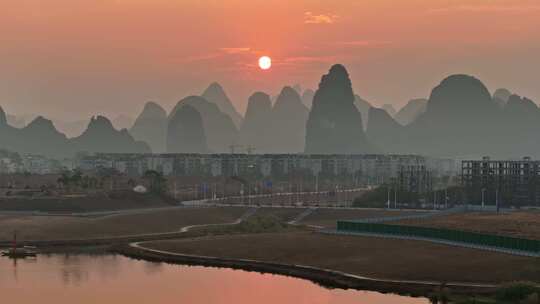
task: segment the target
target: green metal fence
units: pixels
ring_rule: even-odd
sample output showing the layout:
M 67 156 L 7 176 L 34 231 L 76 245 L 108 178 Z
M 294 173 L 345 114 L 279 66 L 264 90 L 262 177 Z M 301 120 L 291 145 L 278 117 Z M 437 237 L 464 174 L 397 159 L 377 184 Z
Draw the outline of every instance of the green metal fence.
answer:
M 394 225 L 348 221 L 337 221 L 337 228 L 338 232 L 367 233 L 382 234 L 409 237 L 418 237 L 436 239 L 447 241 L 471 244 L 474 245 L 494 247 L 536 253 L 540 253 L 540 241 L 527 239 L 485 234 L 455 230 L 434 228 L 412 226 Z

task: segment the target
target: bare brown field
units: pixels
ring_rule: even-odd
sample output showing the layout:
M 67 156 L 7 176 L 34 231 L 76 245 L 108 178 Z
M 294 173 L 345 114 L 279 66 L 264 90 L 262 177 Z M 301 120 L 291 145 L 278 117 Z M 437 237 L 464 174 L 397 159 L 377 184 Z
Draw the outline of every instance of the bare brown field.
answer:
M 521 211 L 517 212 L 511 212 L 498 214 L 493 212 L 481 212 L 457 214 L 441 217 L 435 217 L 426 219 L 408 220 L 400 221 L 394 223 L 405 225 L 428 227 L 452 229 L 492 234 L 540 240 L 540 211 Z
M 0 199 L 0 211 L 36 211 L 56 213 L 91 212 L 100 211 L 119 210 L 164 207 L 174 205 L 175 201 L 169 198 L 161 197 L 149 194 L 139 194 L 128 191 L 117 191 L 113 192 L 89 195 L 84 197 L 69 197 L 65 198 L 61 197 L 29 198 L 6 198 Z
M 0 216 L 0 240 L 11 240 L 13 231 L 17 231 L 18 239 L 23 240 L 47 240 L 80 239 L 124 236 L 137 234 L 158 233 L 177 231 L 184 226 L 204 224 L 225 223 L 233 222 L 246 212 L 247 208 L 184 208 L 186 209 L 163 210 L 133 214 L 116 215 L 93 217 L 49 216 Z
M 351 236 L 342 236 L 305 232 L 241 235 L 150 242 L 143 245 L 146 247 L 184 254 L 237 259 L 251 259 L 269 262 L 304 265 L 336 270 L 359 275 L 383 279 L 424 280 L 443 282 L 475 282 L 496 283 L 520 280 L 540 281 L 540 263 L 539 259 L 512 256 L 503 254 L 416 241 L 396 240 Z
M 335 228 L 337 220 L 355 220 L 371 218 L 388 217 L 418 214 L 420 212 L 408 211 L 390 211 L 384 210 L 356 209 L 318 209 L 305 218 L 299 223 L 303 224 L 314 225 L 329 228 Z
M 260 216 L 271 216 L 282 222 L 286 222 L 290 221 L 294 219 L 299 215 L 307 209 L 301 208 L 259 208 L 256 214 Z

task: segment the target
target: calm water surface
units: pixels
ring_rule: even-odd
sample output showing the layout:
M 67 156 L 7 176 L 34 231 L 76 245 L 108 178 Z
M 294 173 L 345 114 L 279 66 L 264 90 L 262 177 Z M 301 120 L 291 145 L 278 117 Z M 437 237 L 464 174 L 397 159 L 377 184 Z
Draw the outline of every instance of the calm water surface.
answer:
M 197 304 L 201 303 L 224 304 L 304 304 L 332 303 L 348 304 L 427 304 L 428 300 L 369 292 L 334 289 L 326 289 L 308 281 L 283 276 L 226 269 L 180 266 L 132 260 L 126 257 L 109 255 L 96 256 L 80 255 L 53 255 L 41 256 L 34 260 L 20 260 L 16 262 L 0 256 L 0 302 L 21 304 L 50 303 L 60 304 L 87 303 L 127 303 L 131 304 L 180 303 Z

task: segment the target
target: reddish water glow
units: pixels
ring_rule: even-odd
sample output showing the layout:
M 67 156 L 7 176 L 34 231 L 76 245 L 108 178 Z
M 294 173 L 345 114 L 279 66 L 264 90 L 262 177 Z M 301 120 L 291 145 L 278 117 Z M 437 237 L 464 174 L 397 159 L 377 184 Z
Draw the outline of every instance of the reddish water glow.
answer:
M 136 304 L 149 303 L 174 303 L 250 304 L 254 303 L 263 304 L 293 304 L 367 304 L 371 303 L 384 304 L 425 304 L 428 300 L 369 292 L 337 289 L 329 290 L 308 281 L 282 276 L 226 269 L 181 266 L 138 261 L 119 256 L 54 255 L 39 257 L 35 260 L 20 260 L 15 263 L 5 258 L 0 258 L 0 296 L 3 303 L 46 303 L 65 304 L 124 303 Z

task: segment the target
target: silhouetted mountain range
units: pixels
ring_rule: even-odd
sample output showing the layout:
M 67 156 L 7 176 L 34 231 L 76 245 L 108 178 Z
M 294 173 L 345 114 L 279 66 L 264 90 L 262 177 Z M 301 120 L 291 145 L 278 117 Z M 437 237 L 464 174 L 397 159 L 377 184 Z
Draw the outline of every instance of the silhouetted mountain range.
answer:
M 143 141 L 149 144 L 153 152 L 158 153 L 166 152 L 167 117 L 167 113 L 160 105 L 154 102 L 146 103 L 142 112 L 137 118 L 129 131 L 132 136 L 137 140 Z
M 311 89 L 307 89 L 302 93 L 302 97 L 301 98 L 304 105 L 310 109 L 311 109 L 315 92 Z
M 23 128 L 25 125 L 26 127 L 26 121 L 22 118 L 20 118 L 14 115 L 7 114 L 7 123 L 12 126 L 18 128 Z
M 394 117 L 396 121 L 402 125 L 407 125 L 416 120 L 419 116 L 425 112 L 427 105 L 427 99 L 413 99 L 408 102 L 404 107 L 400 109 Z
M 62 155 L 67 155 L 68 144 L 68 140 L 64 134 L 58 132 L 54 127 L 51 121 L 42 117 L 38 117 L 25 127 L 20 129 L 12 127 L 7 124 L 7 119 L 4 111 L 0 109 L 0 148 L 16 152 L 34 154 L 42 154 L 50 156 Z
M 326 154 L 341 153 L 345 154 L 360 153 L 370 153 L 374 151 L 372 147 L 368 142 L 363 129 L 362 118 L 360 113 L 354 103 L 355 99 L 348 73 L 343 65 L 333 65 L 330 70 L 329 73 L 323 76 L 314 97 L 313 104 L 307 123 L 305 152 L 315 154 Z
M 169 120 L 183 105 L 189 105 L 196 109 L 199 112 L 202 119 L 208 148 L 211 152 L 218 153 L 224 153 L 230 151 L 229 147 L 237 142 L 238 138 L 238 131 L 231 117 L 221 111 L 216 104 L 209 102 L 205 98 L 197 96 L 189 96 L 180 101 L 171 112 L 169 115 Z
M 379 108 L 372 107 L 369 111 L 369 120 L 366 132 L 367 137 L 371 144 L 373 144 L 379 151 L 392 151 L 400 148 L 401 135 L 403 132 L 402 126 L 394 120 L 386 110 Z
M 7 123 L 7 115 L 3 109 L 4 108 L 0 107 L 0 127 L 7 125 L 8 121 Z
M 167 152 L 172 153 L 207 153 L 208 151 L 207 141 L 203 124 L 203 119 L 198 111 L 190 103 L 190 98 L 200 98 L 198 97 L 189 97 L 183 101 L 186 103 L 172 111 L 168 121 L 167 132 Z
M 0 147 L 17 152 L 40 154 L 56 157 L 72 156 L 77 152 L 150 152 L 149 142 L 154 151 L 213 153 L 230 152 L 230 146 L 238 143 L 246 147 L 251 146 L 259 153 L 309 153 L 316 154 L 403 153 L 456 157 L 479 157 L 485 155 L 500 157 L 540 156 L 540 109 L 532 100 L 513 94 L 508 89 L 499 89 L 492 95 L 479 79 L 466 75 L 451 75 L 433 89 L 428 100 L 422 99 L 411 100 L 392 118 L 390 107 L 376 108 L 353 92 L 347 69 L 341 65 L 335 65 L 322 77 L 317 92 L 307 90 L 300 96 L 301 87 L 284 87 L 273 105 L 269 96 L 261 92 L 254 93 L 249 99 L 245 120 L 236 112 L 221 86 L 215 82 L 202 94 L 213 101 L 193 95 L 182 99 L 168 115 L 162 107 L 155 103 L 147 103 L 130 130 L 117 130 L 107 118 L 101 116 L 93 117 L 80 136 L 70 139 L 56 129 L 52 121 L 39 116 L 25 127 L 17 128 L 9 125 L 9 117 L 0 107 Z M 241 126 L 239 132 L 232 115 Z M 306 105 L 312 101 L 311 111 Z
M 535 103 L 528 99 L 513 95 L 502 106 L 498 100 L 502 97 L 493 98 L 483 83 L 474 77 L 466 75 L 452 75 L 441 82 L 432 92 L 427 104 L 426 111 L 415 120 L 406 126 L 398 128 L 395 123 L 387 117 L 378 119 L 378 123 L 369 126 L 369 138 L 380 148 L 389 153 L 413 153 L 438 156 L 463 157 L 480 157 L 484 155 L 507 158 L 512 157 L 520 157 L 524 155 L 536 156 L 540 155 L 540 142 L 537 138 L 540 130 L 540 111 Z
M 367 126 L 369 118 L 368 113 L 369 115 L 369 111 L 372 107 L 372 105 L 367 101 L 362 98 L 358 95 L 354 94 L 354 104 L 360 113 L 362 118 L 363 128 L 364 131 L 367 130 Z
M 505 106 L 507 103 L 509 99 L 512 94 L 508 89 L 500 88 L 495 91 L 493 95 L 493 101 L 501 107 L 501 108 Z
M 383 109 L 392 117 L 394 117 L 395 116 L 397 112 L 393 106 L 394 105 L 388 104 L 384 104 L 380 107 Z
M 233 104 L 228 97 L 223 88 L 220 84 L 214 82 L 205 90 L 201 96 L 209 102 L 216 104 L 220 111 L 224 113 L 230 117 L 234 123 L 236 128 L 240 128 L 243 119 L 241 115 L 237 111 Z
M 111 122 L 115 129 L 121 130 L 122 129 L 128 129 L 132 127 L 135 121 L 136 120 L 131 117 L 127 115 L 121 114 L 112 119 Z
M 243 123 L 239 133 L 239 144 L 245 146 L 250 146 L 256 149 L 257 152 L 263 153 L 268 151 L 271 144 L 270 140 L 272 121 L 272 104 L 269 95 L 261 92 L 257 92 L 249 97 L 247 109 Z
M 109 120 L 101 116 L 92 119 L 86 131 L 80 136 L 69 140 L 63 133 L 58 132 L 51 120 L 39 116 L 24 128 L 15 128 L 8 125 L 4 112 L 0 110 L 0 139 L 1 137 L 0 147 L 13 151 L 23 153 L 40 154 L 52 157 L 65 157 L 72 156 L 78 152 L 133 152 L 137 153 L 150 152 L 149 146 L 142 142 L 136 142 L 125 129 L 121 131 L 115 130 Z
M 270 153 L 295 153 L 302 152 L 304 148 L 305 138 L 305 128 L 309 110 L 302 102 L 301 98 L 297 91 L 290 87 L 284 87 L 278 97 L 272 109 L 270 129 L 269 131 L 267 151 Z
M 129 152 L 136 153 L 148 153 L 152 151 L 146 142 L 135 141 L 126 129 L 118 130 L 115 129 L 110 120 L 103 116 L 96 116 L 91 119 L 86 130 L 79 136 L 70 140 L 70 144 L 75 151 L 96 152 L 115 153 Z

